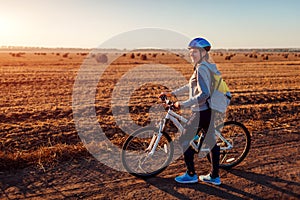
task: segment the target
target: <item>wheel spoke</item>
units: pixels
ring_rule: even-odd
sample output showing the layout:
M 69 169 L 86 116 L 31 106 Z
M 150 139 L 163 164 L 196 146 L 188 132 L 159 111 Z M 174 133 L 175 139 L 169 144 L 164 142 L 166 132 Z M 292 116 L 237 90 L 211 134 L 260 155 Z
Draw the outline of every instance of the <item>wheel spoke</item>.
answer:
M 222 150 L 220 155 L 220 167 L 223 168 L 228 169 L 240 163 L 246 156 L 249 150 L 250 146 L 250 134 L 246 128 L 245 126 L 244 126 L 240 123 L 232 121 L 228 122 L 225 122 L 223 127 L 222 127 L 218 129 L 222 129 L 221 133 L 224 138 L 231 143 L 232 147 L 232 149 Z M 219 139 L 217 142 L 218 145 L 223 148 L 228 148 L 227 144 Z
M 168 135 L 164 134 L 162 135 L 160 140 L 153 155 L 149 155 L 152 149 L 147 149 L 151 141 L 153 134 L 157 134 L 157 129 L 147 127 L 149 128 L 143 128 L 139 130 L 134 133 L 128 138 L 124 144 L 122 154 L 122 161 L 124 166 L 127 171 L 135 175 L 144 177 L 153 176 L 161 172 L 169 164 L 172 159 L 173 154 L 174 150 L 173 143 L 171 143 L 171 139 Z

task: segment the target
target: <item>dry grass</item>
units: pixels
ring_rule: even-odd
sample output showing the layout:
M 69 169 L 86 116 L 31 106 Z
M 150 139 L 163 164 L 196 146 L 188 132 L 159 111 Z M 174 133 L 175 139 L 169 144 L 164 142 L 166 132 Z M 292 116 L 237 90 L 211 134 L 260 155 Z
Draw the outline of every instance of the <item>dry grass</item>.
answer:
M 28 166 L 33 165 L 38 167 L 44 169 L 44 165 L 48 167 L 56 164 L 60 162 L 67 162 L 82 156 L 88 156 L 89 154 L 83 145 L 78 144 L 74 145 L 60 144 L 56 144 L 52 146 L 47 146 L 41 147 L 33 151 L 26 152 L 21 150 L 17 152 L 8 153 L 0 152 L 0 169 L 3 170 L 9 169 L 9 170 L 28 167 Z

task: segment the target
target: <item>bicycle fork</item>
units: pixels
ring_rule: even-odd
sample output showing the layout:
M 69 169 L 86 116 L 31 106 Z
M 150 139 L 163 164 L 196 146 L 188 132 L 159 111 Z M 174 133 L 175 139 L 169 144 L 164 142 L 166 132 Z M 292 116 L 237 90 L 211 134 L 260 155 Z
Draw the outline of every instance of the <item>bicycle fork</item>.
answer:
M 154 134 L 151 140 L 149 145 L 145 151 L 147 152 L 150 151 L 148 154 L 148 156 L 152 156 L 154 153 L 157 147 L 162 135 L 163 135 L 162 131 L 164 130 L 166 120 L 164 119 L 160 122 L 159 129 L 159 130 L 157 134 Z

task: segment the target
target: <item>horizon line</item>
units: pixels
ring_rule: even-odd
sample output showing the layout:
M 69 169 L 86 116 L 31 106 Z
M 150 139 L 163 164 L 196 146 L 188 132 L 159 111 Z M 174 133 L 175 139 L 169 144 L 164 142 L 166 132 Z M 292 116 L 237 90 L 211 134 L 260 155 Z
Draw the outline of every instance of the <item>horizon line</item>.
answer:
M 39 49 L 43 49 L 47 50 L 51 49 L 66 50 L 109 50 L 121 51 L 136 50 L 188 50 L 185 48 L 153 48 L 155 47 L 143 48 L 134 49 L 126 48 L 93 48 L 73 47 L 54 47 L 34 46 L 16 46 L 2 45 L 1 47 L 0 45 L 0 50 L 15 50 L 20 49 L 24 50 Z M 277 50 L 300 51 L 300 47 L 234 47 L 232 48 L 214 48 L 210 50 L 213 51 L 218 51 L 223 50 L 227 51 L 234 50 Z

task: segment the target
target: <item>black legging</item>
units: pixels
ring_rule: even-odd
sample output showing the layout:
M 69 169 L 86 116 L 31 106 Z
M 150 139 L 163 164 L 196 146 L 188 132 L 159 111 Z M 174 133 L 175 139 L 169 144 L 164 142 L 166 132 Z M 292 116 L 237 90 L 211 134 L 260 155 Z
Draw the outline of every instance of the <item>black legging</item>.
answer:
M 208 109 L 203 111 L 197 112 L 193 112 L 192 116 L 188 122 L 184 133 L 183 134 L 184 140 L 188 140 L 189 141 L 203 128 L 206 133 L 208 133 L 205 138 L 207 139 L 207 137 L 214 137 L 214 135 L 212 135 L 213 131 L 208 131 L 211 119 L 211 109 Z M 214 142 L 213 144 L 209 144 L 213 140 L 209 139 L 204 141 L 204 143 L 209 140 L 208 145 L 209 147 L 213 146 L 210 153 L 211 163 L 211 170 L 210 175 L 214 178 L 219 176 L 219 167 L 220 147 Z M 195 174 L 194 161 L 194 154 L 196 153 L 194 149 L 193 148 L 189 146 L 190 147 L 183 147 L 184 149 L 188 148 L 187 149 L 184 153 L 184 158 L 187 169 L 188 174 L 193 175 Z

